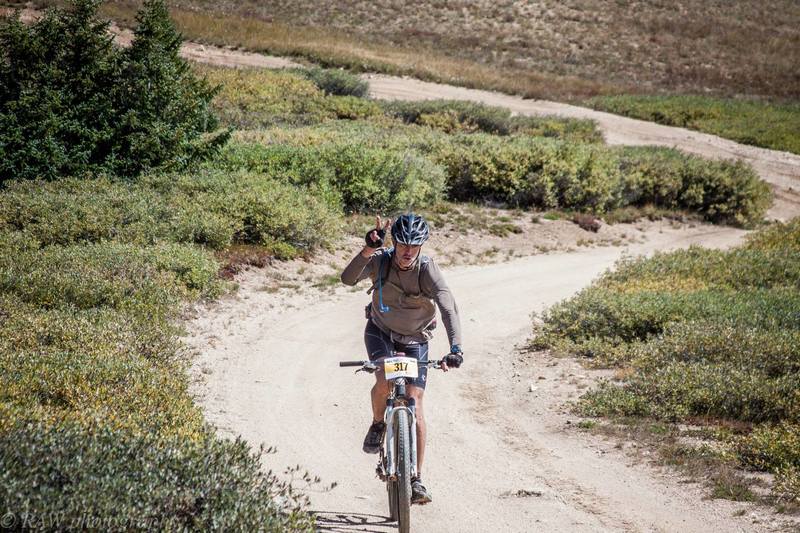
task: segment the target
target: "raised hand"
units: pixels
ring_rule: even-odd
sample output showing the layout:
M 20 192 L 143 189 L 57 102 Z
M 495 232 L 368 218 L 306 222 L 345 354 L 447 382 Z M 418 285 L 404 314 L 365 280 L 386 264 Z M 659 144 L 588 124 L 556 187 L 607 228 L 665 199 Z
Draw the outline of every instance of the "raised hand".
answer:
M 375 229 L 369 230 L 365 236 L 366 246 L 371 252 L 383 246 L 384 242 L 383 240 L 387 231 L 391 225 L 391 219 L 382 220 L 380 215 L 376 215 L 376 224 Z

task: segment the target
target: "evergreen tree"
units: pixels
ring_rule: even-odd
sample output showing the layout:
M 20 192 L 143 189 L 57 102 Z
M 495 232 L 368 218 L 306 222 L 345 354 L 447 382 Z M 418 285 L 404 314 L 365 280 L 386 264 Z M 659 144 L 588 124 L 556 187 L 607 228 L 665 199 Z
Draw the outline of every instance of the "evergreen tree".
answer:
M 29 26 L 21 23 L 18 13 L 0 23 L 0 183 L 9 179 L 54 179 L 60 176 L 105 171 L 131 178 L 148 169 L 158 167 L 177 167 L 210 154 L 228 139 L 228 132 L 211 133 L 218 124 L 208 105 L 216 92 L 204 79 L 198 78 L 178 54 L 182 40 L 170 19 L 163 0 L 148 0 L 137 17 L 139 23 L 133 45 L 127 50 L 117 49 L 108 30 L 108 24 L 97 18 L 98 0 L 74 0 L 68 10 L 49 9 L 43 18 Z

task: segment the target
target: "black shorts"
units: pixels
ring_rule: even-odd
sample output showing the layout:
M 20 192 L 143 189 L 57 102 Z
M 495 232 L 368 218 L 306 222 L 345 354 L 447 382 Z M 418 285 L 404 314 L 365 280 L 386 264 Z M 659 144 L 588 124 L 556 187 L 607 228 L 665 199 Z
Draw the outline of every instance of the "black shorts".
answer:
M 375 325 L 372 320 L 368 320 L 365 330 L 364 337 L 369 360 L 373 361 L 380 358 L 393 356 L 395 351 L 404 353 L 406 357 L 413 357 L 422 362 L 428 362 L 428 343 L 409 344 L 405 344 L 395 341 Z M 427 378 L 427 366 L 420 365 L 418 368 L 418 378 L 409 381 L 414 386 L 425 389 Z

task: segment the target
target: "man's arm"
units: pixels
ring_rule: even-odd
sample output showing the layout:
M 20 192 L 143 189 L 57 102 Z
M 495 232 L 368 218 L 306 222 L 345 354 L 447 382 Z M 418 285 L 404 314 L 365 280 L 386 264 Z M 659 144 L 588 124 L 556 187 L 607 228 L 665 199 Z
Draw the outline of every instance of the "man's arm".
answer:
M 425 271 L 427 275 L 420 277 L 421 289 L 432 298 L 433 298 L 439 308 L 449 340 L 450 346 L 461 346 L 461 328 L 460 319 L 457 306 L 452 293 L 446 283 L 441 272 L 435 263 L 432 259 L 427 262 Z
M 356 284 L 360 280 L 368 278 L 371 274 L 374 267 L 374 263 L 371 259 L 375 253 L 376 249 L 365 246 L 351 261 L 345 268 L 341 275 L 341 279 L 342 283 L 352 286 Z
M 368 231 L 365 237 L 366 244 L 357 256 L 354 257 L 341 274 L 341 280 L 344 284 L 352 286 L 361 280 L 370 277 L 375 268 L 375 262 L 372 258 L 383 245 L 383 238 L 391 223 L 391 218 L 382 223 L 380 216 L 376 216 L 376 228 Z

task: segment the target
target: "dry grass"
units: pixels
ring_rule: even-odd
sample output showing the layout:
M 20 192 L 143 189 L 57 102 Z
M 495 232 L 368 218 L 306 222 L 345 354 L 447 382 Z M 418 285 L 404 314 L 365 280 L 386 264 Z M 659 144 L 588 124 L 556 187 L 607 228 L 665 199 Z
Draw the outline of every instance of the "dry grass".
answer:
M 359 70 L 375 70 L 538 97 L 579 98 L 594 94 L 667 91 L 797 98 L 800 94 L 800 4 L 792 0 L 747 0 L 738 2 L 687 0 L 679 5 L 661 0 L 581 0 L 555 1 L 507 0 L 443 1 L 350 0 L 346 2 L 327 0 L 229 0 L 219 3 L 206 0 L 173 0 L 173 15 L 187 38 L 309 58 L 323 64 L 345 66 Z M 104 11 L 119 21 L 129 20 L 139 0 L 123 0 L 105 4 Z
M 615 89 L 610 85 L 576 77 L 519 69 L 496 64 L 484 64 L 468 58 L 455 57 L 434 49 L 432 45 L 417 40 L 414 47 L 377 40 L 367 36 L 327 27 L 297 25 L 248 16 L 240 10 L 224 15 L 210 11 L 178 8 L 172 8 L 171 15 L 185 38 L 208 44 L 229 46 L 277 55 L 300 57 L 326 67 L 344 67 L 357 72 L 377 72 L 399 75 L 410 75 L 421 79 L 475 88 L 489 89 L 536 98 L 554 98 L 565 97 L 582 98 L 616 93 Z M 109 2 L 101 8 L 103 14 L 123 25 L 132 24 L 137 2 Z

